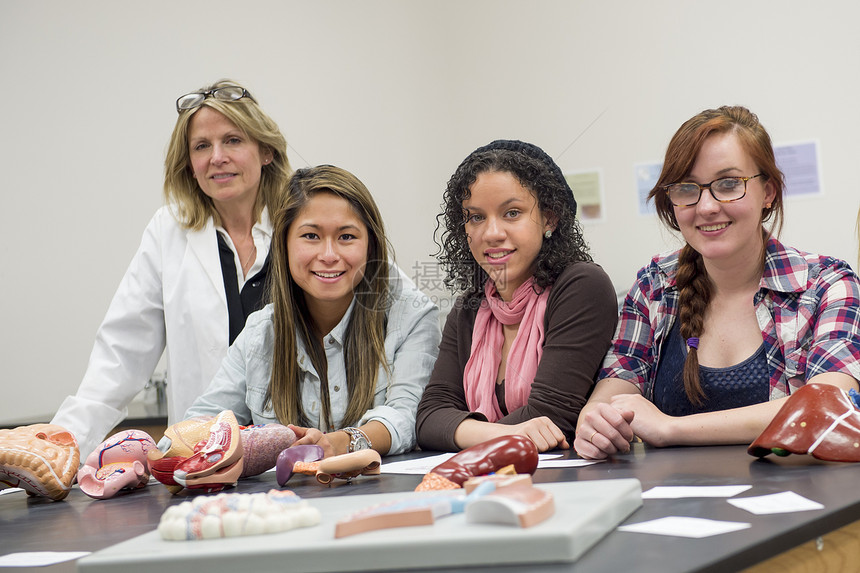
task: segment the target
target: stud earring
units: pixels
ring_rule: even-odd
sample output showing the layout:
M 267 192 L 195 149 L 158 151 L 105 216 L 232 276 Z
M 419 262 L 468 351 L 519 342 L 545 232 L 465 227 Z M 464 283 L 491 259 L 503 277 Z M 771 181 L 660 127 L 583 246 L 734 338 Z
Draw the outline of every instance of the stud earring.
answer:
M 544 234 L 545 239 L 550 239 L 552 235 L 552 231 L 548 229 L 547 229 Z
M 772 203 L 768 202 L 767 204 L 766 202 L 766 208 L 769 209 L 772 207 Z

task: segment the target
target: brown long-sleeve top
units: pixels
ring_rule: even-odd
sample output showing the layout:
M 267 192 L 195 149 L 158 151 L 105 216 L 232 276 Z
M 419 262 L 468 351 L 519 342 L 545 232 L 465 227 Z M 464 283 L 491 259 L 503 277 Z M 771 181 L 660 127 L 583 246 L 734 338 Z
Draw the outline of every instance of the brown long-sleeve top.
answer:
M 578 415 L 594 386 L 595 376 L 610 345 L 616 324 L 618 311 L 613 284 L 598 264 L 579 262 L 571 265 L 562 272 L 550 291 L 545 316 L 545 337 L 543 354 L 534 379 L 527 404 L 509 413 L 497 422 L 514 425 L 536 417 L 547 416 L 560 428 L 572 444 Z M 454 442 L 454 431 L 465 418 L 487 421 L 481 413 L 469 411 L 466 401 L 463 380 L 465 366 L 470 356 L 473 330 L 478 308 L 477 301 L 465 302 L 461 296 L 456 302 L 447 319 L 435 367 L 418 407 L 416 424 L 418 444 L 425 450 L 455 451 L 459 449 Z

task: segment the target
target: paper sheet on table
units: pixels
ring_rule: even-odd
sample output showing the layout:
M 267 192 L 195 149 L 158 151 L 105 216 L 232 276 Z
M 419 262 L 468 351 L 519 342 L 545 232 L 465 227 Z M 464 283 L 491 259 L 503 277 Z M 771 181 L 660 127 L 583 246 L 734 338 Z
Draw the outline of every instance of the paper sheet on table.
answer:
M 76 559 L 91 554 L 87 551 L 71 552 L 60 552 L 44 551 L 42 552 L 24 552 L 8 554 L 0 557 L 0 567 L 37 567 L 50 565 Z
M 758 515 L 767 514 L 785 513 L 799 511 L 806 511 L 820 509 L 824 509 L 823 505 L 817 502 L 810 500 L 791 491 L 753 497 L 742 498 L 726 500 L 731 504 L 737 507 Z
M 606 460 L 589 460 L 575 458 L 571 459 L 541 459 L 538 465 L 538 469 L 546 469 L 570 467 L 582 467 L 605 461 Z
M 453 457 L 456 453 L 445 453 L 417 459 L 394 462 L 383 462 L 380 469 L 381 473 L 399 474 L 422 475 L 428 473 L 435 467 Z M 588 465 L 587 460 L 557 460 L 562 454 L 539 454 L 539 463 L 538 468 L 547 467 L 575 467 L 576 464 L 583 465 Z M 559 465 L 547 466 L 541 465 L 550 461 L 555 463 L 566 462 L 573 462 L 573 466 L 563 466 Z
M 732 497 L 751 488 L 751 485 L 732 485 L 730 486 L 656 486 L 647 491 L 643 492 L 642 499 L 668 499 L 691 498 L 724 498 Z
M 0 495 L 10 494 L 22 492 L 26 491 L 22 488 L 8 488 L 0 490 Z
M 721 521 L 699 518 L 672 516 L 618 527 L 619 531 L 643 533 L 693 538 L 702 538 L 749 528 L 751 523 Z

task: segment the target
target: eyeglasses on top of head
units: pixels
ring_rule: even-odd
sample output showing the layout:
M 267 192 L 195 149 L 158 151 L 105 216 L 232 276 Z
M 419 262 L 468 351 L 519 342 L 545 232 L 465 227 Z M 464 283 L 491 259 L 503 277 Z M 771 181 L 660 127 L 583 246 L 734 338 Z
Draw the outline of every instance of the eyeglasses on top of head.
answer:
M 667 185 L 663 187 L 673 206 L 693 206 L 699 202 L 704 189 L 708 189 L 714 199 L 722 204 L 740 200 L 745 196 L 748 181 L 765 175 L 762 173 L 749 177 L 724 177 L 702 185 L 691 182 L 683 182 Z
M 256 101 L 250 93 L 242 87 L 236 86 L 226 86 L 202 92 L 194 92 L 186 94 L 178 98 L 176 102 L 176 108 L 178 113 L 199 107 L 208 96 L 222 101 L 236 101 L 246 97 L 254 101 Z

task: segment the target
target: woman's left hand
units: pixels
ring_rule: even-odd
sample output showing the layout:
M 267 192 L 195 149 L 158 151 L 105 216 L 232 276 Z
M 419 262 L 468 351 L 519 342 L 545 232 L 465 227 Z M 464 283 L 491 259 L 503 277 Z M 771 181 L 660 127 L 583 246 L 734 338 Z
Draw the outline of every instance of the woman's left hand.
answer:
M 660 447 L 674 445 L 671 436 L 672 422 L 674 418 L 663 413 L 657 406 L 640 394 L 617 394 L 611 398 L 610 404 L 617 409 L 623 411 L 632 411 L 634 415 L 630 425 L 635 435 L 648 444 Z
M 290 424 L 289 428 L 293 430 L 298 438 L 291 447 L 299 445 L 318 445 L 324 450 L 324 457 L 329 457 L 343 452 L 336 451 L 336 447 L 329 438 L 329 434 L 324 433 L 316 428 L 306 428 L 297 426 Z

